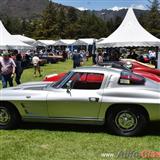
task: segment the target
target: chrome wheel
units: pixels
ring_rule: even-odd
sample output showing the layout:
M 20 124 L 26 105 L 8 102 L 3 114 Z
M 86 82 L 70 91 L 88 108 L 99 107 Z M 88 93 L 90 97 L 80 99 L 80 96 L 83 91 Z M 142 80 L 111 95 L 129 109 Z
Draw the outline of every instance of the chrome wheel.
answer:
M 9 123 L 7 122 L 9 122 L 11 118 L 10 115 L 5 108 L 0 108 L 0 125 L 5 125 Z
M 135 129 L 135 128 L 137 125 L 137 119 L 135 115 L 129 112 L 125 112 L 123 111 L 119 113 L 118 113 L 115 119 L 115 122 L 118 128 L 122 129 L 126 131 L 129 131 Z

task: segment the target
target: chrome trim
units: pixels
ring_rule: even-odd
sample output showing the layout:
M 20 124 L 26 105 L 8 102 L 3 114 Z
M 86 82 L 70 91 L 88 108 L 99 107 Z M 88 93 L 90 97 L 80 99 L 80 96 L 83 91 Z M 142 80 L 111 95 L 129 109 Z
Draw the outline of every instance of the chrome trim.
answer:
M 71 118 L 63 117 L 30 117 L 24 116 L 26 117 L 23 117 L 22 121 L 29 122 L 40 122 L 55 123 L 74 124 L 84 124 L 99 125 L 104 125 L 105 121 L 104 119 L 88 118 L 81 118 L 69 117 Z

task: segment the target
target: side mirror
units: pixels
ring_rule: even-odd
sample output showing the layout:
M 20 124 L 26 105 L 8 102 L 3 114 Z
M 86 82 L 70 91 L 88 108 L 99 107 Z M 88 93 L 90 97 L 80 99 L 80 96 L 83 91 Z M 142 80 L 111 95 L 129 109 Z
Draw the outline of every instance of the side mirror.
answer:
M 67 87 L 67 93 L 70 93 L 71 91 L 72 86 L 71 88 L 72 80 L 71 80 L 69 81 L 68 81 L 66 85 Z

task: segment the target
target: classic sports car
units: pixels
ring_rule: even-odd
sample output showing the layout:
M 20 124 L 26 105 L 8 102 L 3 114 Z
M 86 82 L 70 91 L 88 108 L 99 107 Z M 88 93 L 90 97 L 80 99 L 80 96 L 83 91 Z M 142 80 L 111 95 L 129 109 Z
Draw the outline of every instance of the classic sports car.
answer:
M 125 70 L 129 70 L 136 74 L 140 75 L 146 78 L 148 78 L 155 81 L 160 83 L 160 70 L 158 69 L 153 68 L 149 67 L 149 66 L 137 61 L 133 60 L 122 60 L 118 62 L 110 62 L 102 64 L 100 65 L 103 66 L 109 66 L 109 65 L 115 68 L 120 68 Z
M 135 60 L 131 60 L 125 59 L 120 61 L 123 62 L 125 64 L 128 62 L 130 62 L 132 66 L 131 67 L 132 70 L 135 71 L 141 71 L 150 73 L 154 74 L 158 76 L 160 76 L 160 69 L 156 69 L 150 66 Z
M 148 66 L 140 62 L 133 60 L 121 60 L 123 61 L 115 62 L 108 62 L 100 64 L 98 65 L 103 66 L 110 66 L 114 68 L 117 68 L 126 70 L 130 71 L 129 70 L 134 73 L 140 75 L 144 77 L 160 83 L 160 71 L 159 69 L 155 69 Z M 55 82 L 61 79 L 66 73 L 61 73 L 59 74 L 55 74 L 47 75 L 44 79 L 43 81 L 50 81 Z
M 143 54 L 141 55 L 137 58 L 140 62 L 146 63 L 149 63 L 150 62 L 149 55 L 147 54 Z
M 75 69 L 68 73 L 59 81 L 55 83 L 43 82 L 35 82 L 23 84 L 15 87 L 0 90 L 0 129 L 11 129 L 17 126 L 20 121 L 41 122 L 71 123 L 86 124 L 93 124 L 102 125 L 106 124 L 113 133 L 124 136 L 134 136 L 142 133 L 149 121 L 160 120 L 160 85 L 150 80 L 145 79 L 140 76 L 124 70 L 112 68 L 96 67 L 85 67 L 81 68 Z

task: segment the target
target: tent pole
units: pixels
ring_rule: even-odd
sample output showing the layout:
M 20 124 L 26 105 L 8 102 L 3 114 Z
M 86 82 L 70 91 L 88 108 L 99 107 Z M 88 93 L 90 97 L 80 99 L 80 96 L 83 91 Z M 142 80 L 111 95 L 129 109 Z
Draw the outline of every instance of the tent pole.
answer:
M 160 53 L 159 49 L 160 49 L 159 47 L 156 47 L 156 55 L 157 63 L 156 68 L 160 69 Z
M 158 47 L 155 48 L 156 53 L 156 57 L 157 63 L 155 64 L 155 68 L 159 67 L 158 66 Z
M 89 51 L 89 45 L 86 46 L 87 49 L 85 50 Z

